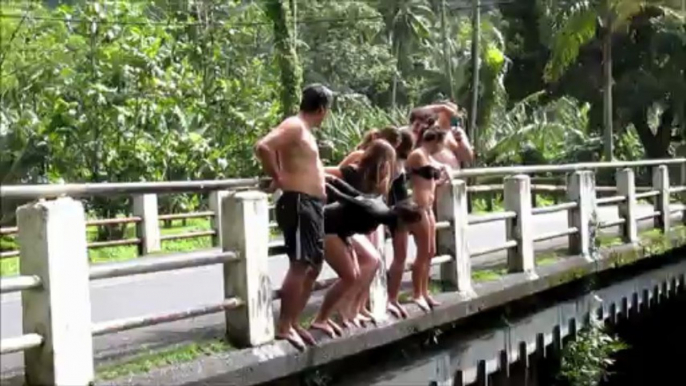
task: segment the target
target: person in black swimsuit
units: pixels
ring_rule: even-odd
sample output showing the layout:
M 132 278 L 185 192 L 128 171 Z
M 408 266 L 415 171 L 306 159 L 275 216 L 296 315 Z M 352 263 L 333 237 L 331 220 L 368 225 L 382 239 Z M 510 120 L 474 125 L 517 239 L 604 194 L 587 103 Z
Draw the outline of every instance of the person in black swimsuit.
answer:
M 320 312 L 312 326 L 331 334 L 330 317 L 335 309 L 339 312 L 345 325 L 358 324 L 375 320 L 366 307 L 370 286 L 381 262 L 381 254 L 369 235 L 355 233 L 345 241 L 328 233 L 325 238 L 325 253 L 327 262 L 338 274 L 341 280 L 328 291 L 333 294 L 324 300 Z M 388 192 L 395 160 L 395 150 L 386 140 L 374 140 L 367 147 L 358 164 L 340 167 L 331 167 L 325 168 L 326 173 L 343 180 L 362 193 L 385 196 Z M 336 298 L 342 295 L 346 299 L 339 302 Z
M 327 180 L 327 203 L 324 208 L 325 224 L 325 234 L 334 234 L 345 240 L 356 234 L 366 234 L 378 228 L 379 225 L 395 226 L 401 224 L 410 224 L 418 222 L 421 218 L 420 209 L 412 202 L 407 200 L 390 207 L 384 202 L 382 197 L 365 195 L 338 178 L 329 176 Z

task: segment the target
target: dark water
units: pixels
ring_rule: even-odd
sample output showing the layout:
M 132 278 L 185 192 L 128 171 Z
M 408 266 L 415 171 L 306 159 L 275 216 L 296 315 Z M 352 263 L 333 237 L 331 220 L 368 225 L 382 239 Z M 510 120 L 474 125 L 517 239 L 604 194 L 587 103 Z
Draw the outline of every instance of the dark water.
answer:
M 686 295 L 683 294 L 660 305 L 650 312 L 625 321 L 620 321 L 611 331 L 615 332 L 630 348 L 615 355 L 617 361 L 611 370 L 615 373 L 606 381 L 600 384 L 604 386 L 643 385 L 686 385 Z

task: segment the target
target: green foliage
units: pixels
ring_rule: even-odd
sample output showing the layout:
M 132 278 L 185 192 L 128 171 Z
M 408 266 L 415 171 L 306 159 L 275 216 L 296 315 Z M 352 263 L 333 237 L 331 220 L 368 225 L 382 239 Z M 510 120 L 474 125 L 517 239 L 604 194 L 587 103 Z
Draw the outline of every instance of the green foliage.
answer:
M 293 15 L 291 15 L 283 0 L 265 0 L 265 10 L 268 17 L 272 22 L 273 26 L 273 32 L 277 62 L 280 70 L 281 78 L 281 100 L 284 117 L 295 114 L 298 109 L 300 95 L 302 83 L 302 69 L 298 60 L 293 37 L 294 32 L 289 28 Z
M 560 377 L 574 386 L 596 386 L 609 375 L 608 369 L 614 362 L 612 355 L 627 348 L 627 345 L 617 338 L 608 334 L 599 322 L 593 319 L 590 325 L 579 333 L 577 339 L 563 350 L 562 362 L 561 366 Z

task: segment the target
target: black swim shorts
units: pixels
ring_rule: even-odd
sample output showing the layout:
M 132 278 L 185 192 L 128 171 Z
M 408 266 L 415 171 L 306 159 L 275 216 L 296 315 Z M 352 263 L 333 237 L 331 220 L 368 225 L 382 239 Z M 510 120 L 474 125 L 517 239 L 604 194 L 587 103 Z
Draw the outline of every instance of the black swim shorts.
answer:
M 315 266 L 319 266 L 323 263 L 324 255 L 324 200 L 301 192 L 285 191 L 277 201 L 275 209 L 276 222 L 284 237 L 286 252 L 291 262 L 302 262 Z

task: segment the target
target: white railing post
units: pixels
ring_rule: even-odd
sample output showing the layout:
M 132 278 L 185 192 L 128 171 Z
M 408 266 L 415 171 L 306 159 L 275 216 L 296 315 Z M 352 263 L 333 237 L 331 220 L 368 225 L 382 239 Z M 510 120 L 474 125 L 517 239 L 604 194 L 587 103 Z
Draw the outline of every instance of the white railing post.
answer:
M 569 227 L 573 227 L 577 228 L 578 232 L 569 236 L 569 246 L 571 254 L 578 254 L 591 259 L 591 230 L 592 222 L 596 207 L 595 182 L 595 174 L 591 171 L 577 171 L 567 176 L 567 194 L 569 200 L 577 203 L 577 207 L 568 211 L 568 219 Z
M 679 181 L 680 181 L 678 185 L 681 187 L 686 186 L 686 162 L 682 162 L 679 166 Z M 685 210 L 682 213 L 682 222 L 686 223 L 686 192 L 682 192 L 679 196 L 679 203 L 684 206 Z M 682 155 L 679 155 L 679 157 L 686 157 L 686 146 L 682 146 Z
M 618 211 L 619 217 L 625 220 L 624 224 L 620 227 L 623 240 L 626 243 L 634 243 L 638 241 L 637 218 L 637 206 L 635 180 L 635 175 L 632 169 L 626 168 L 617 172 L 616 181 L 618 195 L 626 197 L 625 201 L 618 204 Z
M 654 198 L 654 210 L 661 212 L 654 220 L 654 227 L 661 229 L 664 233 L 668 233 L 670 229 L 670 194 L 669 171 L 666 165 L 661 165 L 653 168 L 652 179 L 653 185 L 653 189 L 659 191 L 659 195 Z
M 211 219 L 211 228 L 215 231 L 215 235 L 212 238 L 212 245 L 222 247 L 222 229 L 221 225 L 222 205 L 222 199 L 230 193 L 226 190 L 219 190 L 217 191 L 212 191 L 209 196 L 209 209 L 215 214 Z
M 380 225 L 375 232 L 375 245 L 381 256 L 378 268 L 370 288 L 369 303 L 371 313 L 379 320 L 386 319 L 388 302 L 387 281 L 387 277 L 385 227 Z
M 236 297 L 244 303 L 241 307 L 226 311 L 227 336 L 232 343 L 242 347 L 260 345 L 274 340 L 274 324 L 272 302 L 272 291 L 269 273 L 268 260 L 269 227 L 268 212 L 268 196 L 264 193 L 256 191 L 230 193 L 222 200 L 222 250 L 236 252 L 238 260 L 224 264 L 224 290 L 226 299 Z
M 92 383 L 94 378 L 93 342 L 91 332 L 91 308 L 89 286 L 89 266 L 87 250 L 85 215 L 82 203 L 66 196 L 53 201 L 41 201 L 24 205 L 17 210 L 17 219 L 19 230 L 18 238 L 20 247 L 20 270 L 22 275 L 40 277 L 43 288 L 22 292 L 23 324 L 23 334 L 37 333 L 43 337 L 44 345 L 24 351 L 25 373 L 26 384 L 32 385 L 84 386 Z
M 448 221 L 451 225 L 449 229 L 438 231 L 437 250 L 438 255 L 450 254 L 452 261 L 441 265 L 441 280 L 447 283 L 466 296 L 472 296 L 473 292 L 471 276 L 471 264 L 467 241 L 468 213 L 466 184 L 463 180 L 454 179 L 440 187 L 438 192 L 437 221 Z
M 508 249 L 507 255 L 508 267 L 509 272 L 533 272 L 535 269 L 534 246 L 533 237 L 534 236 L 530 177 L 526 175 L 518 175 L 505 178 L 504 183 L 504 206 L 506 211 L 512 211 L 516 213 L 516 218 L 506 220 L 506 236 L 507 240 L 514 240 L 518 243 L 516 247 Z
M 136 231 L 137 237 L 142 241 L 139 245 L 139 254 L 143 255 L 160 251 L 161 249 L 160 229 L 158 215 L 158 200 L 156 194 L 143 194 L 133 196 L 133 215 L 142 218 L 142 221 L 136 224 Z

